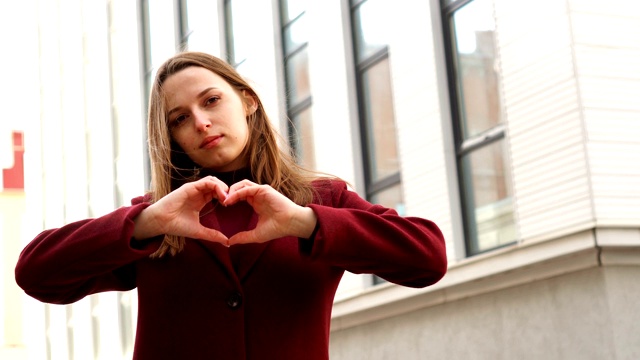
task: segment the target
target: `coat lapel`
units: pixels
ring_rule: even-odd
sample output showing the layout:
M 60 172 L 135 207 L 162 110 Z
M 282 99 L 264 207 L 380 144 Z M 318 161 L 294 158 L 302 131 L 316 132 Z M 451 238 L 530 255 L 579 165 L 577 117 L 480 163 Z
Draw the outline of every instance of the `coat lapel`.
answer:
M 237 270 L 238 277 L 242 282 L 250 272 L 256 262 L 260 257 L 271 242 L 267 242 L 264 243 L 236 245 L 230 248 L 231 252 L 234 253 L 233 259 L 235 262 L 235 267 Z M 256 227 L 258 220 L 258 215 L 253 211 L 247 229 L 252 229 Z
M 269 246 L 270 242 L 255 244 L 247 244 L 235 245 L 229 248 L 217 243 L 201 240 L 197 242 L 211 254 L 221 265 L 229 277 L 238 282 L 242 282 L 249 273 L 266 248 Z M 200 221 L 204 226 L 225 232 L 220 223 L 226 220 L 224 216 L 221 220 L 217 210 L 217 206 L 209 202 L 201 211 L 201 216 Z M 251 211 L 249 220 L 246 226 L 243 226 L 244 230 L 254 229 L 259 219 L 256 213 Z
M 203 240 L 195 240 L 198 244 L 208 251 L 212 257 L 218 261 L 223 269 L 227 274 L 227 276 L 231 278 L 236 282 L 239 282 L 233 266 L 228 249 L 228 248 L 221 244 Z M 220 225 L 217 217 L 216 217 L 214 212 L 216 205 L 210 202 L 200 211 L 200 221 L 202 225 L 212 229 L 221 230 Z

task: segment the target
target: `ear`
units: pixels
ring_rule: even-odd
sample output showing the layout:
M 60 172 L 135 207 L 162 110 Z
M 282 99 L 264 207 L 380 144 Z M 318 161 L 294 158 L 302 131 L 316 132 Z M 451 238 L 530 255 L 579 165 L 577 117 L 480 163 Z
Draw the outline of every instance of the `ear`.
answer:
M 252 115 L 257 109 L 258 105 L 258 103 L 255 97 L 255 95 L 253 95 L 246 90 L 243 90 L 242 93 L 243 99 L 245 106 L 245 110 L 246 116 Z

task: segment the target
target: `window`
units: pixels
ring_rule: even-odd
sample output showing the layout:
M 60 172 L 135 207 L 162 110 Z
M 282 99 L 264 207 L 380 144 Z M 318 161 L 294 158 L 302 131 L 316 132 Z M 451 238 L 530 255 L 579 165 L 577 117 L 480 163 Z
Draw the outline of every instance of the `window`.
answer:
M 388 56 L 388 29 L 379 25 L 385 23 L 388 6 L 392 5 L 389 0 L 351 0 L 351 13 L 358 92 L 358 97 L 365 170 L 366 196 L 368 200 L 396 210 L 402 215 L 404 214 L 404 203 L 402 191 L 394 112 L 390 70 Z
M 458 170 L 465 227 L 466 249 L 468 255 L 473 255 L 511 243 L 516 240 L 510 170 L 507 160 L 504 119 L 502 110 L 495 38 L 495 26 L 492 0 L 459 1 L 445 0 L 443 4 L 443 22 L 449 69 L 449 78 L 457 155 Z
M 220 20 L 217 1 L 189 0 L 176 0 L 177 19 L 179 24 L 177 27 L 178 32 L 177 37 L 179 39 L 180 49 L 192 51 L 202 51 L 207 53 L 216 54 L 220 51 L 221 30 L 219 26 Z
M 186 0 L 176 0 L 175 7 L 177 25 L 176 26 L 176 38 L 178 46 L 178 49 L 185 50 L 189 48 L 190 37 L 193 33 L 189 19 L 193 14 L 188 12 L 189 9 L 188 2 L 190 6 L 193 2 L 189 2 Z
M 225 0 L 224 6 L 225 16 L 227 62 L 239 71 L 242 66 L 248 59 L 254 46 L 254 41 L 252 38 L 254 29 L 252 26 L 252 17 L 259 17 L 252 8 L 252 3 L 247 0 Z
M 287 113 L 289 120 L 289 141 L 298 162 L 308 168 L 315 168 L 315 149 L 313 139 L 313 130 L 311 106 L 312 102 L 310 87 L 307 46 L 308 46 L 307 36 L 308 32 L 305 15 L 307 0 L 280 0 L 282 30 L 287 106 Z

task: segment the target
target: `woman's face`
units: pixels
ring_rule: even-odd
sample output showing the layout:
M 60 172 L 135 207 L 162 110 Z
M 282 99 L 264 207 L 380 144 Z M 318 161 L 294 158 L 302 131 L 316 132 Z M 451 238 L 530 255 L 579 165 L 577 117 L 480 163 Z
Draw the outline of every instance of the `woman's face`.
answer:
M 197 165 L 217 171 L 232 171 L 247 166 L 247 159 L 239 157 L 248 142 L 249 133 L 246 117 L 256 110 L 256 100 L 248 94 L 238 92 L 220 76 L 202 67 L 190 66 L 168 77 L 165 81 L 163 86 L 166 96 L 170 132 L 172 138 Z

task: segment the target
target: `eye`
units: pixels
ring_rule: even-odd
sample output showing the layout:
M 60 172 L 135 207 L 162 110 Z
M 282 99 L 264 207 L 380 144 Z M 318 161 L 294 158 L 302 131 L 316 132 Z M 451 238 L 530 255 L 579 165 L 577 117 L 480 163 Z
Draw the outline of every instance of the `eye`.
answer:
M 177 127 L 184 123 L 184 122 L 187 118 L 187 116 L 185 115 L 179 115 L 170 121 L 170 127 L 173 128 Z
M 221 99 L 217 96 L 215 96 L 208 98 L 205 102 L 205 104 L 206 106 L 211 105 L 216 103 Z

